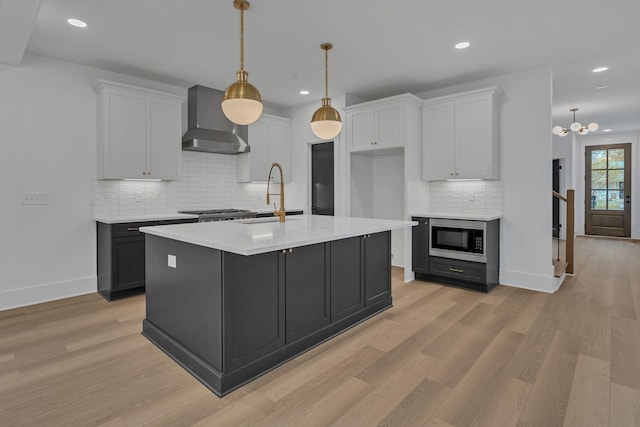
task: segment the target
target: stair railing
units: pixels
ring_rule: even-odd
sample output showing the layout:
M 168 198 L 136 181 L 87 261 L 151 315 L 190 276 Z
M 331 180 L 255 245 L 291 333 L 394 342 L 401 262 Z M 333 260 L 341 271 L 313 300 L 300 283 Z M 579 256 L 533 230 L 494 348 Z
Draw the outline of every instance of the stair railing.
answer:
M 574 274 L 574 250 L 575 228 L 575 189 L 568 189 L 566 197 L 552 190 L 553 196 L 566 203 L 566 249 L 565 247 L 567 265 L 566 272 L 569 274 Z

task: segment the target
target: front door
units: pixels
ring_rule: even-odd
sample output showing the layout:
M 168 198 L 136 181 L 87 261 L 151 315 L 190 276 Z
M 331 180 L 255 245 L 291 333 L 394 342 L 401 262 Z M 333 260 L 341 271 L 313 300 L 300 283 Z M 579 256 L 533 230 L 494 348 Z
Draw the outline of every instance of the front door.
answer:
M 612 144 L 614 145 L 592 146 L 586 146 L 585 207 L 585 234 L 625 237 L 630 237 L 631 211 L 630 197 L 631 193 L 631 144 Z

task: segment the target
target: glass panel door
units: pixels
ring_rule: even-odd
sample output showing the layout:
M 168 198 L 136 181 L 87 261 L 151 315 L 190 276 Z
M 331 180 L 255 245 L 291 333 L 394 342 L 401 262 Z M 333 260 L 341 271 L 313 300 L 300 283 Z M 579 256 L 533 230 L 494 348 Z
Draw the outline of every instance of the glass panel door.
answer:
M 630 237 L 630 174 L 631 144 L 618 144 L 602 146 L 586 146 L 586 188 L 585 233 L 590 234 Z

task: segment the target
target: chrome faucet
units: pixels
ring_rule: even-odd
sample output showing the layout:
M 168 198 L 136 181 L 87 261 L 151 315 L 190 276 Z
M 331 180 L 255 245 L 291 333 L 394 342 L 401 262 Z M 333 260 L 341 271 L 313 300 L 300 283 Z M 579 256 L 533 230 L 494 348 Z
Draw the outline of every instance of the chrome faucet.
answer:
M 273 162 L 269 172 L 268 178 L 266 199 L 266 203 L 270 205 L 270 195 L 280 195 L 280 207 L 278 210 L 274 201 L 274 216 L 278 216 L 280 222 L 285 222 L 286 210 L 285 212 L 284 191 L 284 183 L 282 167 L 278 162 Z M 278 167 L 280 174 L 280 193 L 269 193 L 269 187 L 272 177 L 272 172 L 274 167 Z

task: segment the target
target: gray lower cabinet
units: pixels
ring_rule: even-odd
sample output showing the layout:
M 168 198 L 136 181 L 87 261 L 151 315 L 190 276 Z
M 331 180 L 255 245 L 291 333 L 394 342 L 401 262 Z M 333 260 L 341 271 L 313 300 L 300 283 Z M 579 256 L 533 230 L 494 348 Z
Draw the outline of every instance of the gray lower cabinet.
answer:
M 188 222 L 197 222 L 197 219 L 182 219 L 178 220 L 170 220 L 109 224 L 97 222 L 97 292 L 108 301 L 143 292 L 145 285 L 145 234 L 139 231 L 139 227 L 174 224 Z
M 218 395 L 223 395 L 312 347 L 391 306 L 390 231 L 373 234 L 249 256 L 244 256 L 150 235 L 146 239 L 147 265 L 146 318 L 143 323 L 143 334 Z M 174 255 L 177 268 L 168 267 L 167 254 Z
M 412 268 L 415 273 L 423 275 L 429 274 L 429 250 L 428 245 L 429 219 L 424 217 L 412 217 L 412 221 L 417 221 L 418 225 L 412 228 Z
M 363 237 L 352 237 L 354 238 L 343 239 L 330 242 L 331 284 L 331 321 L 334 322 L 349 316 L 359 311 L 364 308 L 364 282 Z
M 243 256 L 223 251 L 223 291 L 224 357 L 224 371 L 231 371 L 274 351 L 283 346 L 285 342 L 285 300 L 284 277 L 281 273 L 284 269 L 284 260 L 280 252 L 272 252 L 250 256 Z
M 284 259 L 286 306 L 286 344 L 292 343 L 330 324 L 330 305 L 329 260 L 325 253 L 328 246 L 322 243 L 294 248 L 281 254 Z
M 384 232 L 364 236 L 364 267 L 365 295 L 365 306 L 369 306 L 390 297 L 391 293 L 391 271 L 390 266 L 391 262 L 390 255 L 390 232 Z

